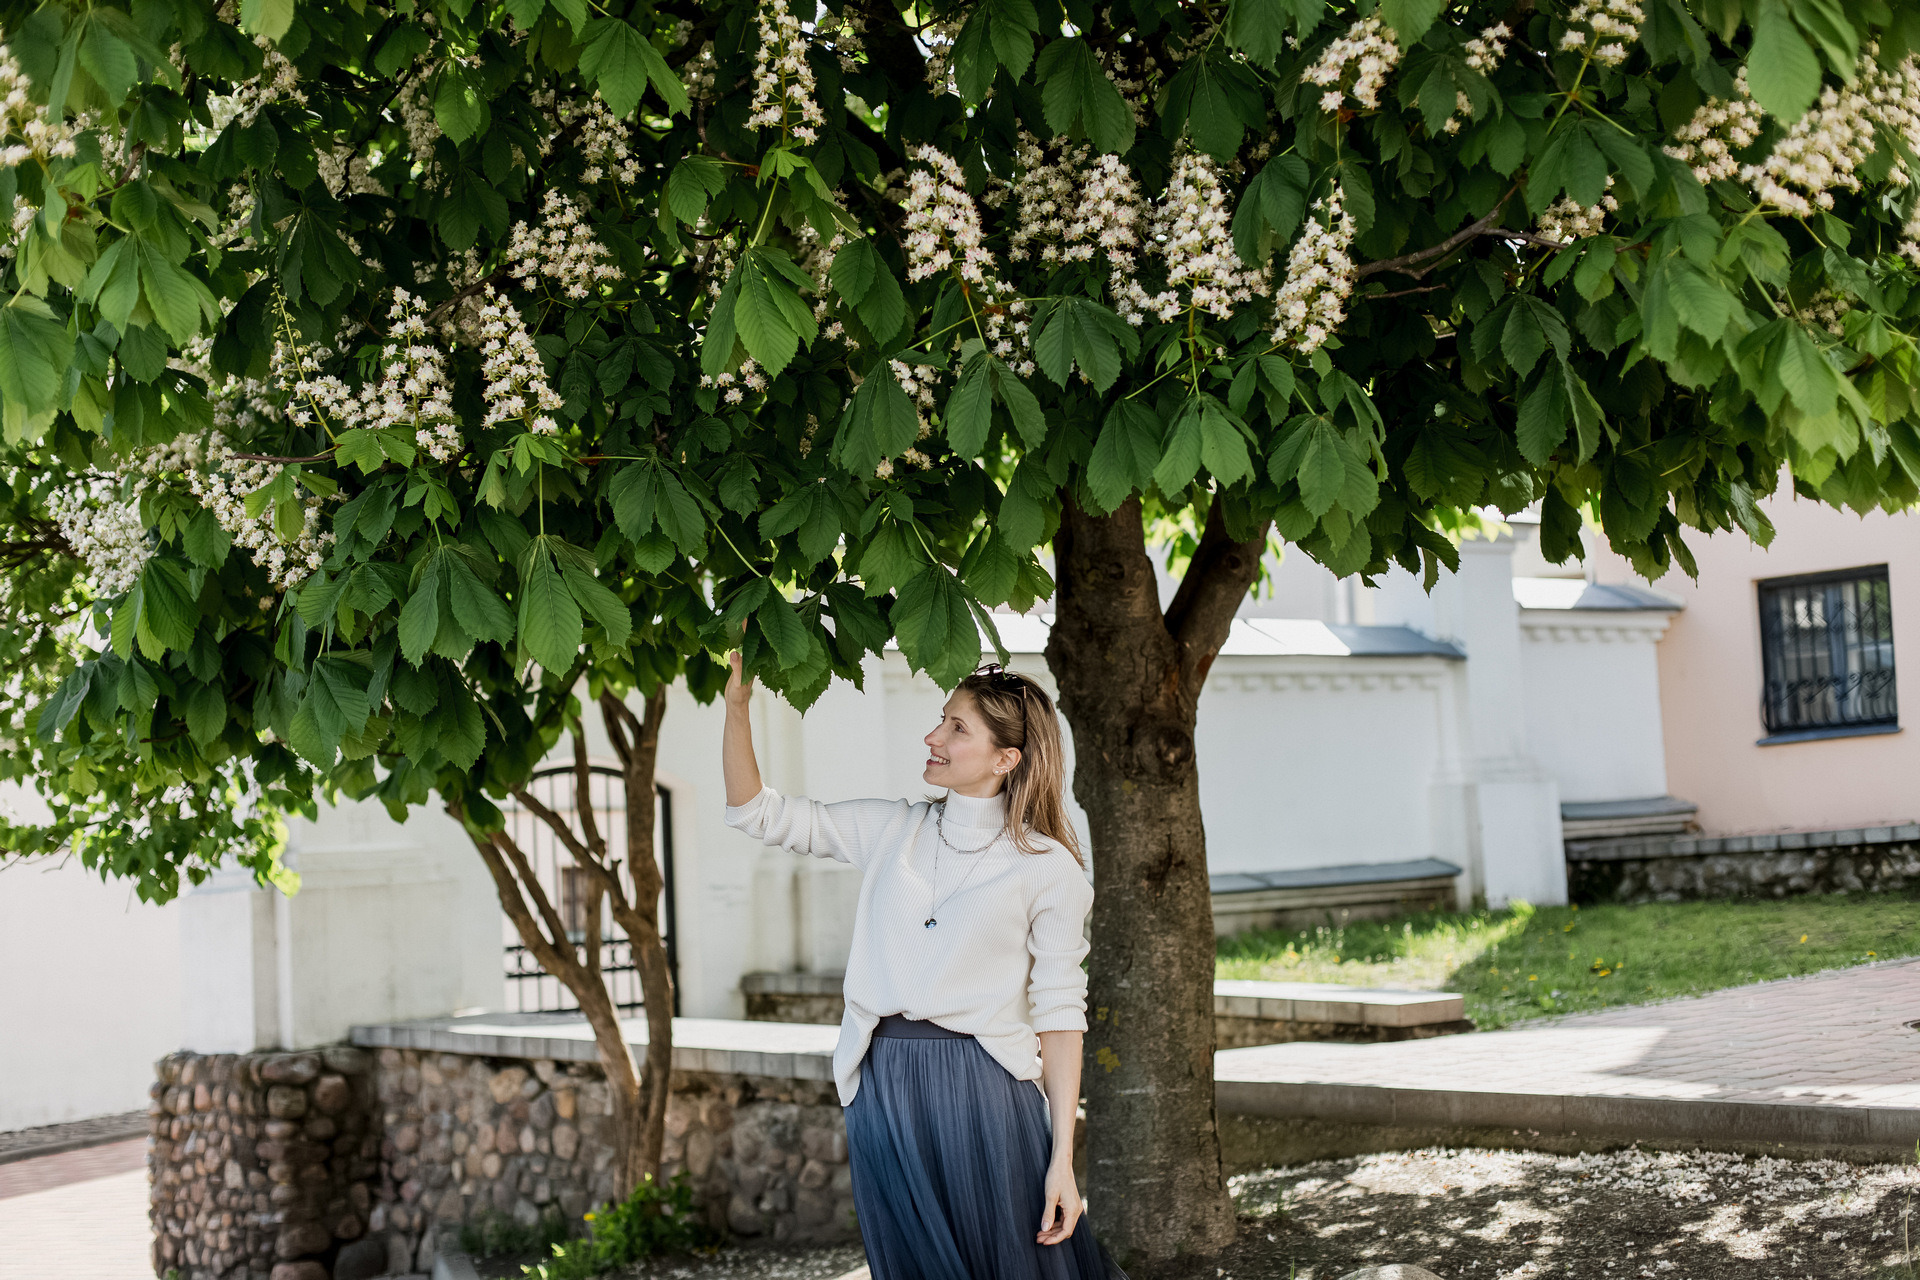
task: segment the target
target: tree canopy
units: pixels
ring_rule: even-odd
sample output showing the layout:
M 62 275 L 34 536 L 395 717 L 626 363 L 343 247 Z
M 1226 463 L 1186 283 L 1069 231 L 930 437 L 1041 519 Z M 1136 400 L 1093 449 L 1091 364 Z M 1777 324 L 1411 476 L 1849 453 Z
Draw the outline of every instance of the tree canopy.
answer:
M 1451 566 L 1450 531 L 1477 509 L 1540 506 L 1548 556 L 1572 555 L 1583 509 L 1645 574 L 1690 567 L 1685 530 L 1770 531 L 1755 502 L 1779 484 L 1856 509 L 1911 503 L 1920 461 L 1913 396 L 1920 17 L 1911 7 L 1810 0 L 1582 0 L 1572 7 L 1304 0 L 826 4 L 339 2 L 8 5 L 1 194 L 13 207 L 0 327 L 8 771 L 54 799 L 56 822 L 6 828 L 20 853 L 65 842 L 162 896 L 230 851 L 270 870 L 276 814 L 334 790 L 406 805 L 461 796 L 477 823 L 557 740 L 575 683 L 645 691 L 679 676 L 710 696 L 735 636 L 760 679 L 803 706 L 889 640 L 945 684 L 973 666 L 993 606 L 1028 607 L 1051 590 L 1041 559 L 1065 503 L 1105 513 L 1136 499 L 1189 550 L 1210 508 L 1241 538 L 1268 528 L 1342 575 Z

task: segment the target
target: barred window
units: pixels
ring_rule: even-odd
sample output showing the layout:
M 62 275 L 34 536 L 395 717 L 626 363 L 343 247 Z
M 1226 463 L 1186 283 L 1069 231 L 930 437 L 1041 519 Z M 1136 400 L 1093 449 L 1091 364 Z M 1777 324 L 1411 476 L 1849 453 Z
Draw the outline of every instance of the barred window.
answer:
M 1883 565 L 1835 572 L 1763 581 L 1759 584 L 1764 685 L 1763 720 L 1770 734 L 1894 724 L 1898 720 L 1888 569 Z

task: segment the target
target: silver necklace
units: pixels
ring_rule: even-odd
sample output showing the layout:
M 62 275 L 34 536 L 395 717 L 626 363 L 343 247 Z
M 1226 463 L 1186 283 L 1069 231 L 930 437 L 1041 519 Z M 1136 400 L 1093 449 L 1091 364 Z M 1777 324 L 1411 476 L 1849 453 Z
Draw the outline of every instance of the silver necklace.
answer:
M 944 815 L 946 806 L 943 801 L 936 823 L 937 841 L 934 873 L 930 889 L 929 914 L 922 927 L 929 929 L 937 925 L 935 895 L 937 891 L 939 853 L 942 846 L 951 848 L 957 853 L 975 855 L 982 853 L 998 841 L 1001 833 L 997 832 L 987 843 L 973 849 L 963 849 L 948 842 L 944 835 Z M 944 898 L 940 899 L 938 905 L 943 905 L 964 887 L 981 860 L 976 860 L 958 886 Z

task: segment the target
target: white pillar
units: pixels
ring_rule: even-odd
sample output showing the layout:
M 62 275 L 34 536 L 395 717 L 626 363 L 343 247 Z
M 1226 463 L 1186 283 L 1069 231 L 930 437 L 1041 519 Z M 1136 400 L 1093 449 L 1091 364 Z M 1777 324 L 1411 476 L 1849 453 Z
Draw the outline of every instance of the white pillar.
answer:
M 1456 682 L 1459 700 L 1457 726 L 1461 742 L 1457 776 L 1440 782 L 1437 812 L 1466 827 L 1467 893 L 1482 895 L 1494 907 L 1518 898 L 1544 905 L 1565 903 L 1567 893 L 1557 785 L 1533 754 L 1529 743 L 1520 652 L 1519 614 L 1512 587 L 1512 554 L 1516 537 L 1532 536 L 1530 526 L 1518 525 L 1512 535 L 1462 542 L 1460 571 L 1441 580 L 1432 596 L 1437 635 L 1458 645 L 1468 657 Z

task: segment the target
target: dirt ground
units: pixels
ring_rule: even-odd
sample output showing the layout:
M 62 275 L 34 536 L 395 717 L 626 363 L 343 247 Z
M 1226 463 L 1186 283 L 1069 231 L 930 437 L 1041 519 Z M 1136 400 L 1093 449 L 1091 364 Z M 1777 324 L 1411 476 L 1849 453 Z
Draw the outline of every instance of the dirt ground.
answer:
M 1416 1263 L 1449 1280 L 1920 1280 L 1920 1164 L 1864 1166 L 1832 1161 L 1795 1161 L 1706 1153 L 1621 1152 L 1563 1157 L 1533 1152 L 1431 1149 L 1373 1155 L 1242 1175 L 1231 1182 L 1241 1214 L 1241 1239 L 1217 1264 L 1188 1275 L 1201 1280 L 1332 1280 L 1380 1262 Z M 832 1280 L 864 1264 L 863 1251 L 853 1246 L 828 1249 L 727 1248 L 712 1258 L 661 1260 L 625 1272 L 619 1280 Z M 519 1276 L 517 1265 L 489 1273 Z
M 1453 1280 L 1920 1280 L 1920 1165 L 1857 1166 L 1834 1161 L 1789 1161 L 1711 1153 L 1620 1152 L 1572 1157 L 1515 1151 L 1427 1150 L 1367 1156 L 1245 1175 L 1232 1181 L 1243 1224 L 1242 1240 L 1217 1268 L 1217 1277 L 1247 1280 L 1333 1280 L 1363 1266 L 1387 1262 L 1416 1263 Z

